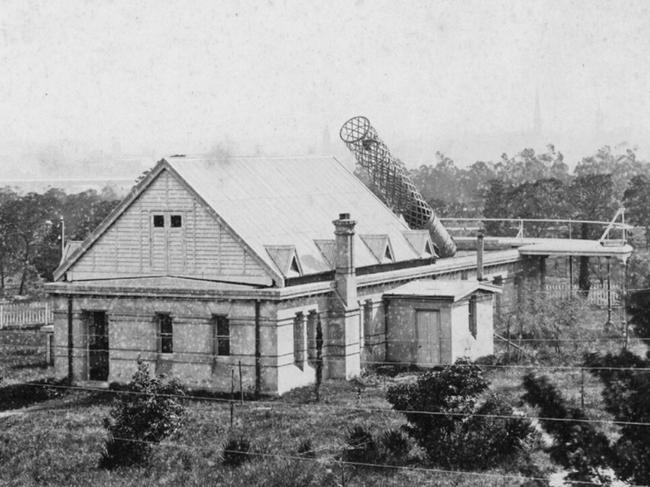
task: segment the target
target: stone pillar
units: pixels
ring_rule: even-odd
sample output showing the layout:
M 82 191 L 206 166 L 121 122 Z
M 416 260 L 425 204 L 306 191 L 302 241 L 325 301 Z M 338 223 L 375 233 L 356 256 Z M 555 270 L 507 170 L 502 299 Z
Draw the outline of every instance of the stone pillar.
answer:
M 477 267 L 476 276 L 478 281 L 483 281 L 484 279 L 483 267 L 484 249 L 484 235 L 482 230 L 480 230 L 477 236 Z
M 329 376 L 333 378 L 340 378 L 349 379 L 359 375 L 360 371 L 359 308 L 357 294 L 357 284 L 354 263 L 354 229 L 356 222 L 350 219 L 350 214 L 344 213 L 339 215 L 339 219 L 333 221 L 335 228 L 335 287 L 328 326 L 328 353 L 327 360 Z
M 546 282 L 547 267 L 546 262 L 547 264 L 547 256 L 540 256 L 539 259 L 539 279 L 540 291 L 544 291 Z

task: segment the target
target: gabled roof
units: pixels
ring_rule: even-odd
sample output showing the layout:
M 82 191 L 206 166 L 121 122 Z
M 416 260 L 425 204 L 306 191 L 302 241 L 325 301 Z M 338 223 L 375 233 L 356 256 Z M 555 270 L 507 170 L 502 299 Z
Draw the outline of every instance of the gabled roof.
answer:
M 367 246 L 378 261 L 382 263 L 391 262 L 394 260 L 389 238 L 387 235 L 373 235 L 361 234 L 360 237 Z
M 341 213 L 350 213 L 352 219 L 357 221 L 354 247 L 356 267 L 376 265 L 380 262 L 360 239 L 359 234 L 385 234 L 389 237 L 395 262 L 420 259 L 402 232 L 411 230 L 341 163 L 332 157 L 252 158 L 215 159 L 203 158 L 170 158 L 168 162 L 175 172 L 207 202 L 256 253 L 273 265 L 265 247 L 293 244 L 304 275 L 334 270 L 334 263 L 324 256 L 316 241 L 332 240 L 334 231 L 333 220 Z
M 412 281 L 402 286 L 385 293 L 384 296 L 401 297 L 418 297 L 444 299 L 448 299 L 454 302 L 458 301 L 480 290 L 493 293 L 501 293 L 502 291 L 499 287 L 478 281 L 470 280 L 447 280 L 429 279 Z
M 294 245 L 284 245 L 280 246 L 266 246 L 266 250 L 273 261 L 280 270 L 284 276 L 293 277 L 302 274 L 300 264 L 296 254 L 295 247 Z
M 334 270 L 332 247 L 322 242 L 332 240 L 334 229 L 332 221 L 341 213 L 349 213 L 357 223 L 354 240 L 355 267 L 373 266 L 382 263 L 359 238 L 359 234 L 380 234 L 388 237 L 394 262 L 422 259 L 403 234 L 411 230 L 340 162 L 331 157 L 305 157 L 283 158 L 257 157 L 249 158 L 172 157 L 161 161 L 113 212 L 56 271 L 54 279 L 59 279 L 73 264 L 119 217 L 163 170 L 169 170 L 211 213 L 269 272 L 279 284 L 287 276 L 283 258 L 277 263 L 278 253 L 273 257 L 266 249 L 289 245 L 294 246 L 296 257 L 303 275 Z
M 438 257 L 435 253 L 432 241 L 428 230 L 412 230 L 403 233 L 415 251 L 422 257 Z

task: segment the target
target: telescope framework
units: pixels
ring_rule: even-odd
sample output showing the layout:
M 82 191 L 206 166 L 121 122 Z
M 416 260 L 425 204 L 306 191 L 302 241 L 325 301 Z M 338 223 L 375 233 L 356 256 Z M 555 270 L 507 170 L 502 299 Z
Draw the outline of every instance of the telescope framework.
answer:
M 452 238 L 439 220 L 430 206 L 424 199 L 413 183 L 403 162 L 392 155 L 366 117 L 358 116 L 352 118 L 343 124 L 340 131 L 340 137 L 355 157 L 360 166 L 367 170 L 373 185 L 381 195 L 386 203 L 397 213 L 401 214 L 412 229 L 428 229 L 440 256 L 445 257 L 453 256 L 456 251 L 456 246 Z

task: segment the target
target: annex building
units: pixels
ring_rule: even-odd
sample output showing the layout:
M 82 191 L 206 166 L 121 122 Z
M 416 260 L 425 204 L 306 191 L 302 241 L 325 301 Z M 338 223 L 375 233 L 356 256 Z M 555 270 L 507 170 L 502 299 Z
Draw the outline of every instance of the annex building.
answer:
M 515 247 L 481 253 L 482 280 L 477 279 L 477 252 L 459 252 L 453 257 L 439 259 L 427 230 L 412 230 L 336 159 L 323 157 L 223 159 L 172 157 L 161 160 L 118 207 L 84 242 L 70 242 L 53 283 L 46 285 L 55 309 L 54 331 L 56 374 L 78 383 L 127 381 L 134 372 L 137 358 L 149 362 L 157 372 L 171 374 L 191 387 L 230 390 L 232 369 L 241 366 L 245 389 L 277 394 L 315 382 L 315 361 L 323 359 L 324 377 L 349 379 L 359 374 L 362 368 L 388 362 L 426 366 L 449 363 L 461 356 L 476 358 L 493 352 L 493 306 L 502 286 L 512 282 L 523 257 Z

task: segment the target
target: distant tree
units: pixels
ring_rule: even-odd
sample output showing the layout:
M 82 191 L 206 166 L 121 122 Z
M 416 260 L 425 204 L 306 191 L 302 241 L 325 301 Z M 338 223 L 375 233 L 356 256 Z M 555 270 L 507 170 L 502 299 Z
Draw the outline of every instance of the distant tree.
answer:
M 13 273 L 18 262 L 16 255 L 17 248 L 15 239 L 13 238 L 14 222 L 14 216 L 11 212 L 11 208 L 14 206 L 12 202 L 18 199 L 18 195 L 8 187 L 0 189 L 0 292 L 5 293 L 6 279 L 8 275 Z
M 504 153 L 495 165 L 496 177 L 506 182 L 516 186 L 527 182 L 531 183 L 541 179 L 545 179 L 553 177 L 564 181 L 568 177 L 565 172 L 566 166 L 563 161 L 563 156 L 561 152 L 556 151 L 552 144 L 547 146 L 547 152 L 538 154 L 531 148 L 526 148 L 519 152 L 513 158 Z
M 118 204 L 119 200 L 106 200 L 93 189 L 78 193 L 67 195 L 63 192 L 49 195 L 50 199 L 53 203 L 50 220 L 41 239 L 37 243 L 32 262 L 38 274 L 46 280 L 52 280 L 54 271 L 59 265 L 61 258 L 61 234 L 62 224 L 65 223 L 65 241 L 76 240 L 84 240 Z
M 541 179 L 534 182 L 526 182 L 515 187 L 509 192 L 508 199 L 510 208 L 509 213 L 511 217 L 527 219 L 560 219 L 569 217 L 569 209 L 566 196 L 567 188 L 561 180 L 555 179 Z M 549 225 L 545 222 L 526 225 L 526 234 L 541 237 Z
M 628 148 L 619 153 L 614 153 L 610 146 L 604 146 L 598 150 L 595 154 L 583 158 L 576 166 L 574 172 L 577 177 L 592 175 L 610 175 L 612 180 L 614 196 L 617 201 L 621 200 L 630 180 L 636 175 L 648 173 L 648 165 L 641 162 L 637 159 L 635 149 Z
M 6 229 L 8 238 L 15 242 L 15 248 L 20 265 L 20 282 L 18 294 L 24 294 L 30 273 L 35 273 L 34 260 L 38 253 L 39 246 L 50 232 L 52 223 L 56 220 L 58 202 L 56 192 L 49 192 L 43 195 L 31 193 L 7 202 L 5 208 L 8 219 Z
M 613 217 L 618 207 L 611 174 L 585 174 L 575 178 L 569 187 L 568 198 L 572 208 L 572 218 L 585 220 L 608 221 Z M 589 258 L 581 256 L 579 262 L 579 286 L 582 293 L 587 293 L 590 287 Z M 602 226 L 590 224 L 580 224 L 580 239 L 593 239 L 598 238 L 603 230 Z
M 644 174 L 640 174 L 633 177 L 623 195 L 623 203 L 626 210 L 626 217 L 627 221 L 633 224 L 645 227 L 646 249 L 650 246 L 650 177 Z
M 512 212 L 510 204 L 509 195 L 512 190 L 512 186 L 499 179 L 493 179 L 488 182 L 485 192 L 483 216 L 486 218 L 509 218 Z M 511 225 L 499 222 L 485 222 L 485 228 L 488 234 L 497 235 L 505 235 Z

